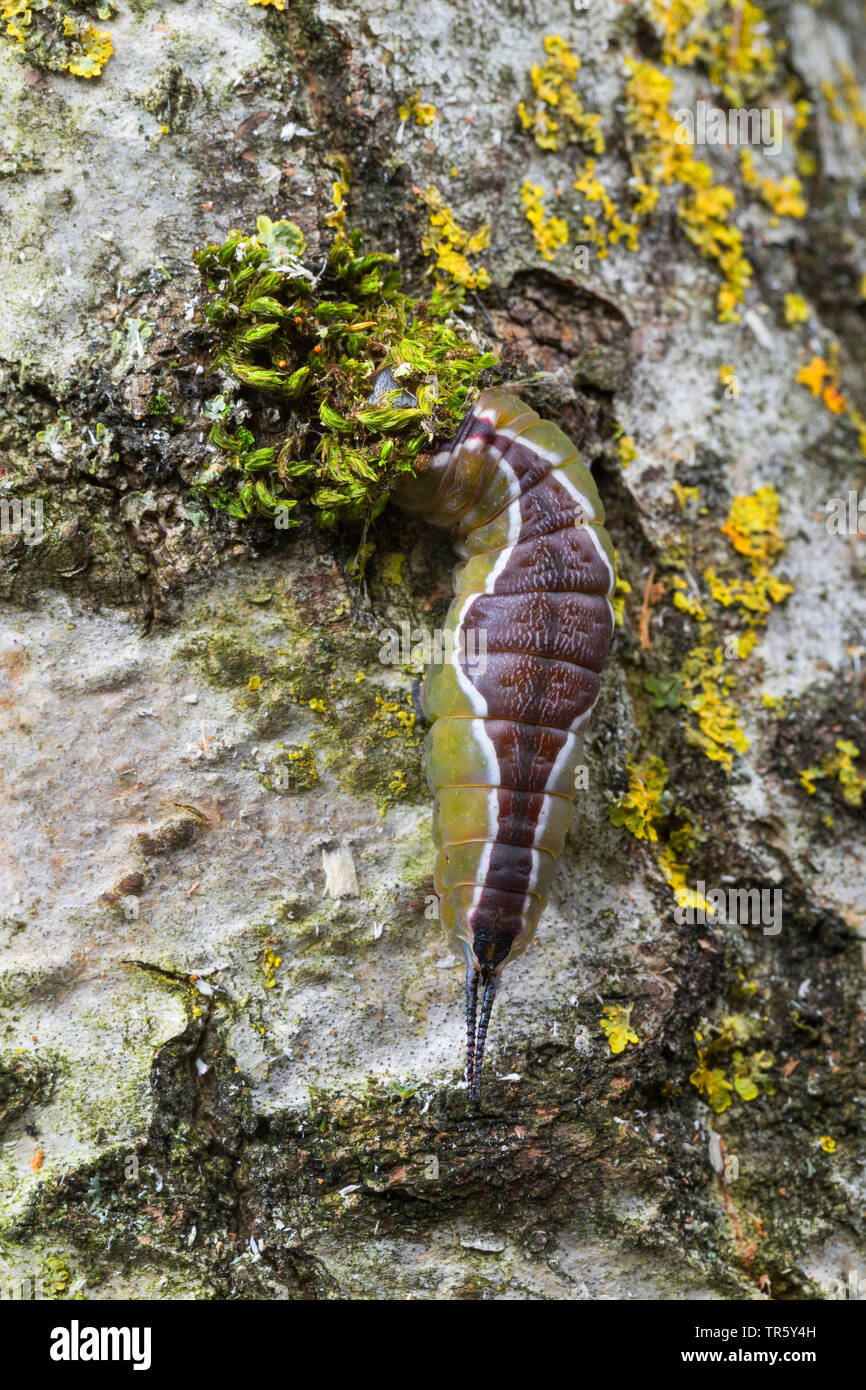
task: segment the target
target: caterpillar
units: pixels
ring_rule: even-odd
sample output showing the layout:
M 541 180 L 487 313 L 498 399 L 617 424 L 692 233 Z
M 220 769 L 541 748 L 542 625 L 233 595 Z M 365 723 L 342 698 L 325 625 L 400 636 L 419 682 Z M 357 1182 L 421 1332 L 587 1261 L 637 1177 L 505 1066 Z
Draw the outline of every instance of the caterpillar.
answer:
M 615 559 L 594 479 L 566 434 L 503 389 L 483 391 L 449 442 L 432 457 L 429 468 L 395 486 L 391 496 L 404 509 L 453 534 L 461 560 L 454 573 L 454 596 L 446 620 L 442 652 L 427 669 L 420 702 L 429 725 L 425 751 L 428 782 L 435 799 L 434 842 L 438 852 L 434 877 L 440 920 L 451 944 L 466 960 L 467 1084 L 470 1100 L 479 1101 L 484 1047 L 502 966 L 527 950 L 544 907 L 572 814 L 579 734 L 594 707 L 614 628 Z

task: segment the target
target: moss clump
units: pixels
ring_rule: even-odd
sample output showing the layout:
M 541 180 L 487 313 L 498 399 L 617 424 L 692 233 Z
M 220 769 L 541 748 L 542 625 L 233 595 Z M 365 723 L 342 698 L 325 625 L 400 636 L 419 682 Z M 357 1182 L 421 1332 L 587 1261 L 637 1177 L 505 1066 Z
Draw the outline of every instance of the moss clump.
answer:
M 49 1098 L 54 1081 L 55 1071 L 53 1064 L 16 1050 L 0 1057 L 0 1135 L 34 1103 L 43 1102 Z
M 219 449 L 219 460 L 198 475 L 194 484 L 218 507 L 244 520 L 256 513 L 273 518 L 278 529 L 296 524 L 292 513 L 301 499 L 310 498 L 322 525 L 367 519 L 379 513 L 397 476 L 412 469 L 439 438 L 450 436 L 463 416 L 469 391 L 495 359 L 470 347 L 449 323 L 403 290 L 395 256 L 380 252 L 361 254 L 359 233 L 345 234 L 339 221 L 323 264 L 305 263 L 306 241 L 294 223 L 260 217 L 256 235 L 232 234 L 223 246 L 208 245 L 195 259 L 211 297 L 206 316 L 220 337 L 214 365 L 271 404 L 255 431 L 242 423 L 251 413 L 217 396 L 211 440 Z

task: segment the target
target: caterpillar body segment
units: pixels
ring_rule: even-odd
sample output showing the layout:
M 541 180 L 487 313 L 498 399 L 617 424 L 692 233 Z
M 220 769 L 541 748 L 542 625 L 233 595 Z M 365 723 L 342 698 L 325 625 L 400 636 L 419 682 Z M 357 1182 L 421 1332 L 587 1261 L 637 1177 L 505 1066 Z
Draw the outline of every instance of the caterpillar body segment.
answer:
M 478 1099 L 485 1038 L 501 966 L 527 949 L 545 904 L 571 816 L 580 731 L 592 712 L 613 633 L 614 557 L 596 484 L 567 436 L 506 391 L 486 390 L 424 474 L 401 483 L 393 495 L 398 504 L 453 534 L 462 560 L 456 568 L 442 659 L 429 667 L 420 699 L 431 726 L 426 739 L 427 778 L 435 798 L 434 837 L 438 850 L 435 877 L 442 926 L 467 963 L 467 1079 L 471 1098 Z

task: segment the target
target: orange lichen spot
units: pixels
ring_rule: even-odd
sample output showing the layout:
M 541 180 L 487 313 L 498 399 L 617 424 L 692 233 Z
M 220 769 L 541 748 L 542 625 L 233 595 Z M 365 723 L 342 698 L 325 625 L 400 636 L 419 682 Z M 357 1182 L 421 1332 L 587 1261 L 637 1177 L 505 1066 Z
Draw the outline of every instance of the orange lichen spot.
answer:
M 822 395 L 823 402 L 829 411 L 834 414 L 840 414 L 845 412 L 846 408 L 846 401 L 834 383 L 830 383 L 824 389 Z
M 808 365 L 803 367 L 798 371 L 796 379 L 798 383 L 807 385 L 815 397 L 821 396 L 825 377 L 832 375 L 832 371 L 826 360 L 821 357 L 813 355 Z

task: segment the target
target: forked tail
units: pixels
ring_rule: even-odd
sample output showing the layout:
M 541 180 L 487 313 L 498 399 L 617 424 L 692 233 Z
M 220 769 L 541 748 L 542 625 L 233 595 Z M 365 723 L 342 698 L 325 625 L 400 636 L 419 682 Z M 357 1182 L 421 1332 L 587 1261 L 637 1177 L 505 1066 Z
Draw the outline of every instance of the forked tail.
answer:
M 466 984 L 467 1057 L 467 1086 L 469 1101 L 479 1102 L 484 1049 L 491 1013 L 499 977 L 482 967 L 480 972 L 470 963 L 467 967 Z M 478 1004 L 479 984 L 483 985 L 480 1019 L 478 1019 Z

